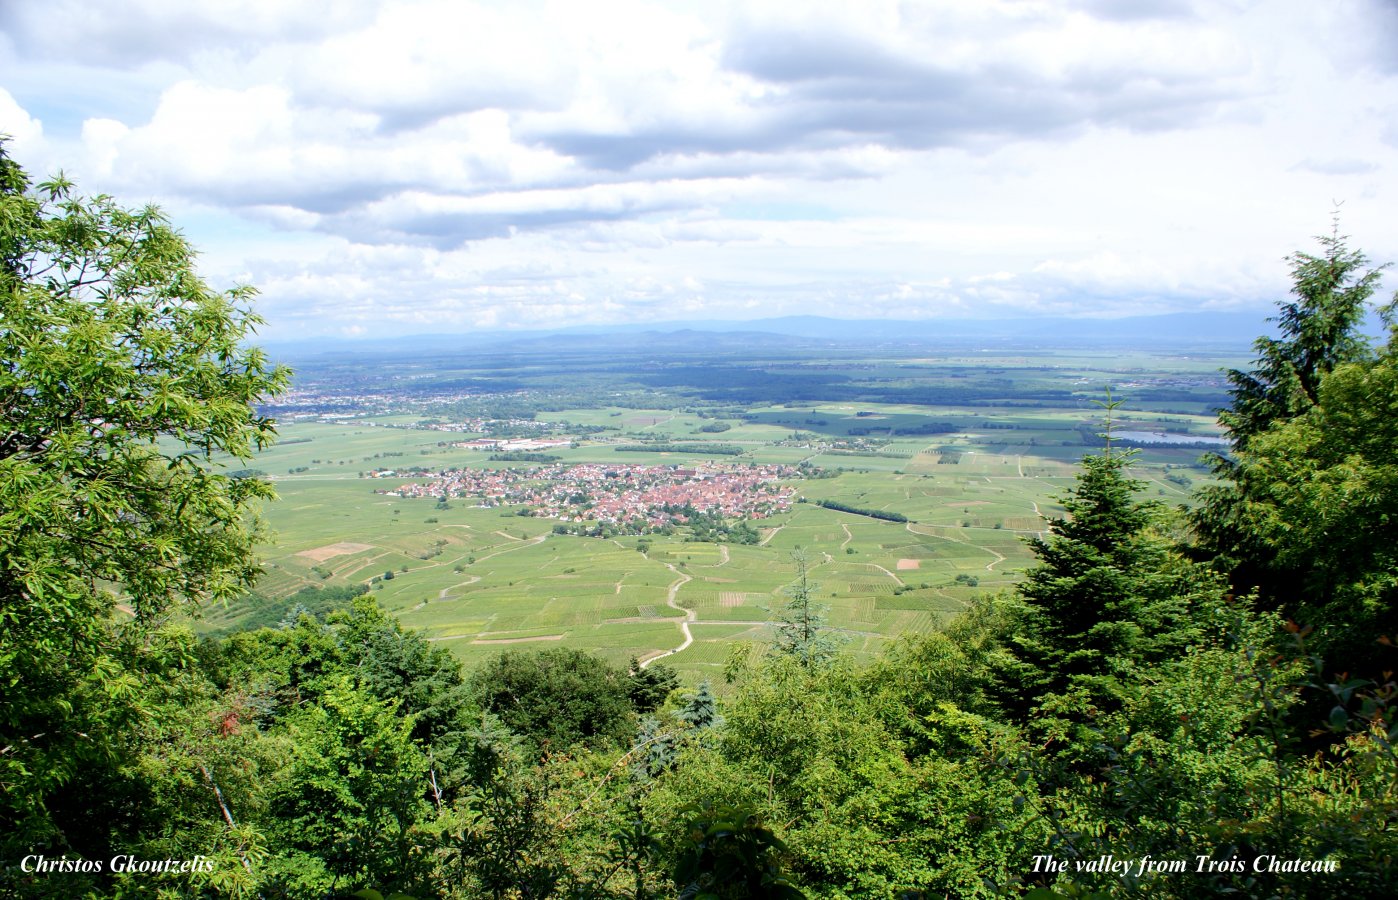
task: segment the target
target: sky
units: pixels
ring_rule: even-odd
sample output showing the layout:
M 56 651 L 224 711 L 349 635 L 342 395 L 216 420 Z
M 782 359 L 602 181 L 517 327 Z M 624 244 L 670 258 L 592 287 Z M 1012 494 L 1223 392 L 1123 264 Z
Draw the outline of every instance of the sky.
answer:
M 264 338 L 353 337 L 797 315 L 902 319 L 1133 315 L 1210 310 L 1267 310 L 1289 290 L 1288 253 L 1317 250 L 1338 208 L 1340 230 L 1377 263 L 1398 259 L 1398 4 L 1391 0 L 1078 0 L 852 0 L 652 2 L 614 0 L 338 0 L 328 3 L 245 0 L 0 0 L 0 132 L 12 136 L 8 152 L 36 177 L 62 170 L 88 193 L 110 193 L 131 206 L 157 202 L 200 250 L 200 271 L 213 286 L 255 285 Z M 1398 287 L 1390 273 L 1381 300 Z

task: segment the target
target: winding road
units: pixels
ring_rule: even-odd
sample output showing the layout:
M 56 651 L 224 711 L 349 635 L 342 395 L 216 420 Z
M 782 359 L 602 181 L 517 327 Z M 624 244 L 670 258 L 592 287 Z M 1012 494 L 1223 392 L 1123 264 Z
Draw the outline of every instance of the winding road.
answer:
M 665 563 L 666 567 L 678 576 L 677 580 L 670 585 L 667 594 L 666 604 L 676 610 L 684 613 L 684 618 L 679 624 L 684 640 L 678 647 L 644 659 L 639 664 L 639 668 L 645 669 L 652 662 L 678 653 L 689 647 L 693 642 L 693 636 L 689 625 L 697 621 L 697 610 L 683 608 L 675 602 L 678 590 L 685 584 L 692 580 L 692 577 L 679 571 L 673 564 Z

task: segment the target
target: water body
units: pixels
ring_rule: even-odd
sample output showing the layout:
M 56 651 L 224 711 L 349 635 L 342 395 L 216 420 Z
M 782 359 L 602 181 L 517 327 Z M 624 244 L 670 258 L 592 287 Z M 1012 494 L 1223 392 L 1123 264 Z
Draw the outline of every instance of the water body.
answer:
M 1192 445 L 1227 446 L 1228 442 L 1225 438 L 1200 435 L 1160 432 L 1130 431 L 1117 431 L 1112 433 L 1114 439 L 1149 445 L 1164 446 Z

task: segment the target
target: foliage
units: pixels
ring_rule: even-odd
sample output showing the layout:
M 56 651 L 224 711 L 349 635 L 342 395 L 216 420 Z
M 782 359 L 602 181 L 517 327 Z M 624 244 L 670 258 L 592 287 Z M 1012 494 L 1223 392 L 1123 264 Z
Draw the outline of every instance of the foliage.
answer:
M 1297 301 L 1282 309 L 1282 339 L 1260 342 L 1258 370 L 1234 374 L 1233 455 L 1201 515 L 1198 545 L 1168 512 L 1142 499 L 1129 452 L 1089 455 L 1018 588 L 979 596 L 933 632 L 904 635 L 864 664 L 835 651 L 804 553 L 776 623 L 775 652 L 734 654 L 721 698 L 706 679 L 688 692 L 665 664 L 621 669 L 583 651 L 506 652 L 467 677 L 453 654 L 413 632 L 357 589 L 316 590 L 265 603 L 251 594 L 250 506 L 270 493 L 252 470 L 220 471 L 213 459 L 243 458 L 272 433 L 250 404 L 285 378 L 240 343 L 254 319 L 238 307 L 246 294 L 214 295 L 191 274 L 188 249 L 154 212 L 127 213 L 105 198 L 75 200 L 61 181 L 34 190 L 0 153 L 4 434 L 0 436 L 0 668 L 5 690 L 0 725 L 1 843 L 7 855 L 213 859 L 211 872 L 42 875 L 3 869 L 0 892 L 27 896 L 588 898 L 811 897 L 1387 896 L 1398 873 L 1398 731 L 1391 719 L 1398 688 L 1383 664 L 1395 611 L 1398 384 L 1394 349 L 1365 347 L 1352 330 L 1377 271 L 1333 234 L 1322 257 L 1293 256 Z M 173 616 L 235 596 L 235 612 L 273 627 L 197 638 Z M 1103 859 L 1205 859 L 1207 872 L 1115 872 L 1085 864 Z M 756 541 L 756 529 L 688 508 L 695 536 Z M 1312 877 L 1252 870 L 1253 860 L 1336 860 L 1338 871 Z M 1210 564 L 1264 587 L 1261 596 L 1226 595 Z M 664 557 L 640 542 L 627 563 L 658 570 Z M 1046 851 L 1075 865 L 1058 873 L 1033 865 Z M 723 550 L 718 564 L 740 569 L 745 553 Z
M 798 900 L 804 896 L 781 870 L 780 857 L 787 849 L 754 810 L 707 804 L 693 810 L 689 838 L 691 845 L 681 857 L 676 872 L 676 882 L 680 898 L 699 900 L 703 898 L 732 898 L 736 900 Z
M 226 610 L 211 610 L 207 618 L 236 619 L 238 624 L 215 629 L 211 633 L 224 637 L 235 631 L 253 631 L 266 627 L 276 627 L 283 624 L 293 624 L 304 614 L 322 618 L 335 610 L 349 606 L 354 598 L 369 591 L 367 585 L 306 587 L 287 597 L 276 599 L 267 597 L 255 591 L 228 604 Z
M 909 519 L 901 513 L 878 509 L 862 508 L 832 499 L 823 499 L 818 501 L 818 505 L 830 509 L 871 518 L 900 523 L 906 523 Z
M 803 550 L 796 550 L 790 554 L 798 569 L 795 583 L 784 589 L 789 599 L 778 613 L 774 629 L 773 652 L 793 657 L 806 667 L 818 666 L 832 659 L 840 643 L 828 628 L 825 615 L 826 608 L 812 599 L 819 586 L 809 581 L 809 558 Z
M 344 882 L 354 885 L 374 884 L 415 891 L 427 870 L 421 823 L 427 816 L 428 762 L 411 737 L 413 719 L 397 717 L 394 703 L 383 703 L 356 688 L 344 677 L 332 684 L 320 703 L 297 713 L 288 724 L 293 754 L 286 778 L 269 799 L 276 834 L 292 866 L 273 866 L 275 880 L 293 872 L 287 888 L 311 896 Z
M 1121 705 L 1132 689 L 1133 667 L 1178 653 L 1192 639 L 1191 608 L 1196 601 L 1221 589 L 1210 573 L 1179 558 L 1151 526 L 1158 519 L 1154 505 L 1139 498 L 1141 483 L 1127 475 L 1132 453 L 1115 453 L 1108 451 L 1085 457 L 1075 486 L 1063 500 L 1067 517 L 1050 521 L 1050 538 L 1029 541 L 1040 563 L 1026 572 L 1018 591 L 1023 601 L 1015 626 L 1004 642 L 1009 656 L 999 675 L 1001 703 L 1021 722 L 1034 718 L 1034 728 L 1057 740 Z
M 1281 305 L 1282 341 L 1259 340 L 1259 360 L 1253 373 L 1234 373 L 1233 407 L 1220 417 L 1234 442 L 1231 458 L 1215 461 L 1223 482 L 1200 491 L 1202 502 L 1194 516 L 1203 551 L 1215 555 L 1229 570 L 1236 591 L 1256 591 L 1263 606 L 1317 629 L 1313 643 L 1328 655 L 1358 665 L 1371 676 L 1394 664 L 1391 652 L 1373 643 L 1390 630 L 1398 607 L 1398 534 L 1394 529 L 1398 479 L 1395 420 L 1398 409 L 1398 338 L 1374 349 L 1357 333 L 1358 323 L 1383 267 L 1366 269 L 1369 261 L 1336 233 L 1322 239 L 1324 256 L 1293 256 L 1294 302 Z M 1384 311 L 1391 323 L 1394 306 Z
M 1246 449 L 1252 438 L 1274 423 L 1297 417 L 1316 403 L 1322 377 L 1341 364 L 1365 360 L 1370 350 L 1356 331 L 1366 311 L 1365 303 L 1378 286 L 1384 266 L 1371 269 L 1365 253 L 1350 249 L 1335 220 L 1331 234 L 1316 237 L 1323 250 L 1319 256 L 1298 251 L 1290 256 L 1293 300 L 1279 304 L 1280 313 L 1275 320 L 1281 333 L 1281 338 L 1261 337 L 1254 344 L 1258 357 L 1253 371 L 1231 370 L 1227 375 L 1232 386 L 1230 407 L 1219 415 L 1237 450 Z
M 678 672 L 663 663 L 654 662 L 643 668 L 634 657 L 630 663 L 630 700 L 637 713 L 647 713 L 659 707 L 680 684 L 680 678 Z
M 564 750 L 579 742 L 603 746 L 624 747 L 635 730 L 635 715 L 631 703 L 632 682 L 623 671 L 586 652 L 568 649 L 534 652 L 512 651 L 500 655 L 473 675 L 472 688 L 480 708 L 499 717 L 504 724 L 539 749 Z
M 37 847 L 62 848 L 64 826 L 46 813 L 51 799 L 87 767 L 113 765 L 142 712 L 139 699 L 147 635 L 173 611 L 233 598 L 248 588 L 258 570 L 250 551 L 256 532 L 248 511 L 273 493 L 262 479 L 221 475 L 215 456 L 246 462 L 275 435 L 272 422 L 254 412 L 253 403 L 286 387 L 287 373 L 243 343 L 259 320 L 247 310 L 250 288 L 217 293 L 197 277 L 193 250 L 155 207 L 128 211 L 107 196 L 83 197 L 61 176 L 33 187 L 0 143 L 0 561 L 0 694 L 0 829 L 4 856 L 16 859 Z
M 995 763 L 1003 736 L 969 716 L 944 715 L 941 727 L 959 733 L 945 742 L 946 753 L 917 756 L 900 738 L 904 718 L 914 718 L 913 711 L 899 708 L 877 680 L 868 683 L 844 661 L 813 670 L 788 657 L 773 657 L 751 673 L 724 709 L 725 722 L 715 742 L 691 745 L 671 773 L 658 783 L 648 803 L 678 853 L 688 846 L 687 820 L 679 810 L 687 803 L 754 809 L 768 822 L 783 822 L 780 836 L 791 852 L 789 870 L 810 896 L 889 896 L 917 890 L 961 896 L 987 896 L 984 875 L 996 872 L 1004 878 L 1018 820 L 1006 774 Z
M 1362 663 L 1371 675 L 1392 664 L 1392 656 L 1373 642 L 1391 629 L 1398 610 L 1398 438 L 1398 357 L 1392 344 L 1371 361 L 1341 365 L 1321 379 L 1316 404 L 1301 416 L 1276 424 L 1251 439 L 1246 450 L 1237 452 L 1227 488 L 1209 496 L 1211 505 L 1230 497 L 1234 505 L 1224 511 L 1212 505 L 1200 514 L 1206 521 L 1206 533 L 1216 540 L 1229 533 L 1227 552 L 1260 587 L 1264 602 L 1300 622 L 1317 625 L 1316 644 L 1331 655 Z

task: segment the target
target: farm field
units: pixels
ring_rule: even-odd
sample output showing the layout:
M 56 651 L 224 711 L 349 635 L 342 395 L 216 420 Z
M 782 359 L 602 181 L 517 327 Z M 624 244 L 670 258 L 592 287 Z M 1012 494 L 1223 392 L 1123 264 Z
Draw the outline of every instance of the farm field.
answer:
M 663 656 L 691 682 L 720 674 L 733 649 L 756 654 L 771 637 L 770 622 L 797 576 L 792 551 L 804 550 L 816 596 L 850 652 L 863 657 L 906 632 L 928 630 L 979 592 L 1009 588 L 1032 559 L 1026 540 L 1043 533 L 1048 518 L 1062 513 L 1056 499 L 1072 485 L 1077 460 L 1100 442 L 1103 385 L 1117 385 L 1116 429 L 1205 441 L 1217 435 L 1206 392 L 1167 403 L 1134 402 L 1129 384 L 1184 378 L 1207 384 L 1220 362 L 1144 356 L 1044 358 L 1006 355 L 992 361 L 955 357 L 849 364 L 849 372 L 912 389 L 965 376 L 968 401 L 921 404 L 858 399 L 733 403 L 699 385 L 691 397 L 656 391 L 652 408 L 632 394 L 629 407 L 588 400 L 576 390 L 549 405 L 550 388 L 508 396 L 512 407 L 532 398 L 538 407 L 528 425 L 564 435 L 539 455 L 557 465 L 672 466 L 694 471 L 754 464 L 798 465 L 803 475 L 784 480 L 796 497 L 787 511 L 752 521 L 756 543 L 697 543 L 683 526 L 670 534 L 559 535 L 555 519 L 533 516 L 525 505 L 486 505 L 483 497 L 400 497 L 388 492 L 450 469 L 531 469 L 540 461 L 496 458 L 478 443 L 490 431 L 462 431 L 463 408 L 489 410 L 489 396 L 447 402 L 404 395 L 401 411 L 281 415 L 280 440 L 251 465 L 274 482 L 280 498 L 263 511 L 272 537 L 262 551 L 265 573 L 256 590 L 268 602 L 284 601 L 305 588 L 368 585 L 388 611 L 472 665 L 505 649 L 571 647 L 592 650 L 617 663 Z M 1208 478 L 1199 461 L 1201 446 L 1150 445 L 1139 448 L 1134 472 L 1154 498 L 1171 505 L 1186 503 L 1191 488 Z M 210 611 L 201 628 L 237 628 L 249 607 Z M 604 398 L 607 379 L 593 376 L 592 391 Z

